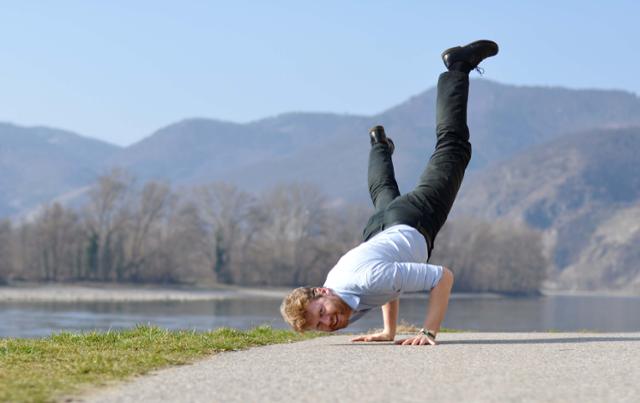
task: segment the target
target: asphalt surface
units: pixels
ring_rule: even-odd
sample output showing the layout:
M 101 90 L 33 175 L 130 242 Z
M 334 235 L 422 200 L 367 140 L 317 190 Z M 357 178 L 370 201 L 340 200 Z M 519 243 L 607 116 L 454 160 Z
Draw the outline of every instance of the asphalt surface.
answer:
M 534 402 L 640 402 L 640 333 L 609 334 L 575 333 L 459 333 L 439 335 L 439 346 L 398 346 L 388 343 L 351 343 L 348 336 L 334 336 L 296 343 L 263 347 L 237 352 L 219 354 L 190 365 L 166 369 L 122 384 L 96 390 L 74 400 L 90 402 L 279 402 L 287 401 L 364 402 Z

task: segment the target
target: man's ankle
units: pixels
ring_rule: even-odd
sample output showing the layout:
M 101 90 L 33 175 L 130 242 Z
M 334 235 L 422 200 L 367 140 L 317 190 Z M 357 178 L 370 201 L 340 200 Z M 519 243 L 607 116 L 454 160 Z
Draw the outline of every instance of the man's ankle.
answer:
M 463 72 L 467 74 L 469 74 L 472 69 L 473 69 L 472 66 L 468 63 L 464 61 L 457 61 L 450 66 L 449 71 L 454 71 Z

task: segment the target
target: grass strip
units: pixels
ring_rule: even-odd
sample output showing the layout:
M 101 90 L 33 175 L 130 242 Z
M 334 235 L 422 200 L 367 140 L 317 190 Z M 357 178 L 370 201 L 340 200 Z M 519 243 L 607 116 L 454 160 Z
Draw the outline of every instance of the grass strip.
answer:
M 82 333 L 78 334 L 66 332 L 39 339 L 0 339 L 0 402 L 36 402 L 51 401 L 78 391 L 90 385 L 101 385 L 108 382 L 146 373 L 165 366 L 185 364 L 207 355 L 219 352 L 239 350 L 251 347 L 304 340 L 320 335 L 310 332 L 301 335 L 290 331 L 278 330 L 265 326 L 246 331 L 224 328 L 207 332 L 185 331 L 171 331 L 151 326 L 139 326 L 130 330 Z

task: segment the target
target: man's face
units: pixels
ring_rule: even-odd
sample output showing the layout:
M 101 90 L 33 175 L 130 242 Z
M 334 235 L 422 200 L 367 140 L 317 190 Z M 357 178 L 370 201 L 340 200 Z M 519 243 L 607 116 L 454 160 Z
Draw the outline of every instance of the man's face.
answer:
M 348 325 L 352 310 L 341 298 L 334 294 L 328 289 L 322 288 L 317 290 L 323 295 L 315 299 L 308 304 L 306 318 L 306 330 L 316 330 L 330 332 L 344 328 Z

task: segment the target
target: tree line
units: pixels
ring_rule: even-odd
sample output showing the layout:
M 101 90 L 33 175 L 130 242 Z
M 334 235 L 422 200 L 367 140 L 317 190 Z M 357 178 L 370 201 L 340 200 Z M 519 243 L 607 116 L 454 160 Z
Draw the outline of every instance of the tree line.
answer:
M 44 206 L 30 217 L 17 222 L 6 219 L 0 222 L 0 283 L 11 281 L 47 282 L 194 283 L 204 281 L 228 284 L 282 286 L 321 285 L 327 273 L 344 253 L 361 242 L 362 230 L 372 209 L 361 205 L 332 203 L 317 187 L 306 183 L 283 184 L 257 194 L 248 193 L 230 184 L 220 182 L 189 188 L 173 188 L 166 183 L 148 182 L 141 185 L 126 171 L 115 170 L 99 178 L 87 192 L 81 207 L 68 207 L 55 203 Z M 456 288 L 465 291 L 498 291 L 513 292 L 537 290 L 545 276 L 548 261 L 544 256 L 540 234 L 522 225 L 504 222 L 485 222 L 469 219 L 460 219 L 447 224 L 437 239 L 433 261 L 453 268 L 456 273 Z

